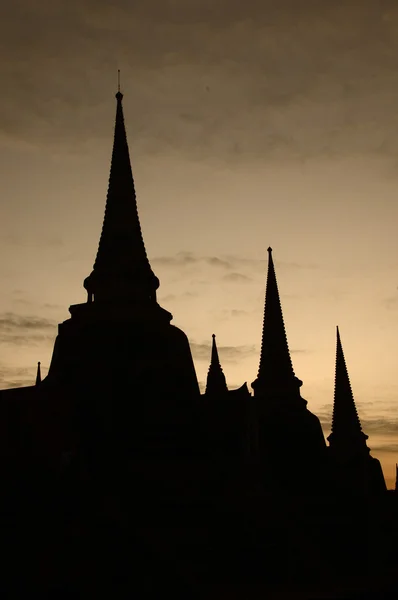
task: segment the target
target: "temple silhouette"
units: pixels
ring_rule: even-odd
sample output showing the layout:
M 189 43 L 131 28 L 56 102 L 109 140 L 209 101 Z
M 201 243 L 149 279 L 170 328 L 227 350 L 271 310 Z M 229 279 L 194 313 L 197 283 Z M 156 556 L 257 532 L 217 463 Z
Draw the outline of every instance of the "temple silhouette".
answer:
M 105 214 L 93 271 L 84 280 L 87 302 L 70 306 L 70 318 L 59 325 L 48 375 L 42 379 L 39 362 L 35 385 L 0 391 L 0 460 L 3 488 L 1 503 L 4 567 L 1 583 L 5 596 L 33 591 L 63 597 L 111 593 L 118 597 L 158 598 L 164 591 L 178 597 L 211 597 L 212 589 L 242 590 L 241 598 L 256 597 L 253 586 L 260 590 L 342 590 L 350 582 L 352 592 L 377 594 L 395 583 L 398 495 L 387 491 L 380 462 L 371 456 L 356 408 L 338 328 L 332 429 L 326 443 L 319 419 L 309 409 L 301 393 L 302 381 L 295 375 L 286 334 L 272 251 L 269 247 L 259 371 L 250 391 L 245 383 L 237 390 L 229 390 L 213 336 L 205 393 L 201 395 L 187 335 L 172 324 L 172 315 L 156 301 L 160 283 L 149 263 L 141 230 L 122 106 L 123 94 L 116 93 L 116 121 Z

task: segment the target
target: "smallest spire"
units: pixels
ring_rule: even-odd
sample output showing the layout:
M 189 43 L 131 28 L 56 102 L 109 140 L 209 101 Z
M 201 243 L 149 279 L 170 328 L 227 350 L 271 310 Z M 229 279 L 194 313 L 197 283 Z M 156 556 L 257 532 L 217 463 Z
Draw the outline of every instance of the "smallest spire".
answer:
M 212 343 L 211 360 L 207 377 L 206 390 L 206 395 L 220 395 L 224 394 L 229 391 L 226 383 L 226 379 L 224 374 L 220 362 L 216 342 L 216 338 L 215 334 L 212 334 Z
M 40 360 L 37 364 L 37 370 L 36 381 L 35 385 L 38 386 L 41 382 L 41 364 Z

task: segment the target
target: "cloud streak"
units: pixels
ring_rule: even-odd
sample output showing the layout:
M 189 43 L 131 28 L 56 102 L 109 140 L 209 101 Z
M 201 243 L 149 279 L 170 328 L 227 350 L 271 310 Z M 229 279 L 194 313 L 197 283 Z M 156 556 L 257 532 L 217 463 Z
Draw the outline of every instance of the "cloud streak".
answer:
M 27 316 L 21 315 L 11 312 L 5 312 L 0 315 L 0 343 L 16 345 L 28 345 L 47 344 L 54 341 L 56 330 L 56 323 L 51 320 L 42 317 L 34 316 Z
M 360 418 L 362 429 L 366 435 L 391 436 L 398 436 L 398 417 L 393 416 L 389 417 L 378 415 L 364 417 Z M 325 432 L 330 432 L 332 423 L 332 410 L 333 408 L 332 403 L 330 405 L 326 405 L 317 410 L 317 414 L 320 419 L 323 428 Z
M 206 256 L 200 255 L 187 251 L 181 251 L 172 256 L 157 257 L 151 258 L 151 263 L 155 266 L 157 265 L 175 268 L 198 266 L 208 266 L 217 270 L 234 271 L 240 269 L 254 270 L 265 273 L 268 265 L 268 258 L 260 259 L 243 257 L 236 255 Z M 319 269 L 321 266 L 315 263 L 307 264 L 301 264 L 293 262 L 281 261 L 274 260 L 275 264 L 277 268 L 288 269 Z

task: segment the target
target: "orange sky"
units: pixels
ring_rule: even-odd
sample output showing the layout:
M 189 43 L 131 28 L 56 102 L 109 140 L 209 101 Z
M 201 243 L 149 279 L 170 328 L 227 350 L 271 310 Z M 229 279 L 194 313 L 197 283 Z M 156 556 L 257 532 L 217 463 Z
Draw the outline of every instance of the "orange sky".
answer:
M 398 219 L 398 7 L 394 1 L 255 1 L 161 1 L 131 2 L 70 1 L 67 8 L 57 0 L 36 5 L 22 0 L 9 7 L 0 24 L 0 59 L 4 81 L 0 105 L 1 220 L 0 225 L 0 375 L 3 387 L 32 383 L 37 359 L 48 367 L 57 323 L 68 317 L 68 305 L 86 300 L 82 283 L 92 268 L 102 222 L 112 142 L 116 70 L 121 67 L 125 114 L 143 232 L 152 267 L 161 281 L 159 300 L 191 340 L 199 381 L 205 382 L 212 332 L 216 333 L 220 355 L 230 388 L 254 380 L 258 364 L 266 269 L 266 247 L 272 245 L 294 369 L 304 383 L 302 393 L 328 430 L 333 398 L 335 326 L 339 325 L 354 394 L 372 453 L 380 459 L 391 487 L 398 455 L 398 238 L 396 234 Z

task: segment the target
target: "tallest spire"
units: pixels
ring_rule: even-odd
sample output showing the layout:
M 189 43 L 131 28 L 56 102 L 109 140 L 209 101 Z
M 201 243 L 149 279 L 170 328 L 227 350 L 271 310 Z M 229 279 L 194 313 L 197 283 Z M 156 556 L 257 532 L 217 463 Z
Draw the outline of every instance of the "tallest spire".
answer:
M 118 302 L 131 303 L 144 303 L 156 301 L 156 291 L 159 286 L 159 281 L 151 269 L 146 253 L 139 220 L 134 183 L 131 166 L 122 105 L 123 95 L 120 90 L 120 79 L 118 73 L 118 86 L 113 149 L 104 220 L 97 255 L 92 273 L 86 278 L 84 285 L 88 293 L 88 301 L 112 303 Z

